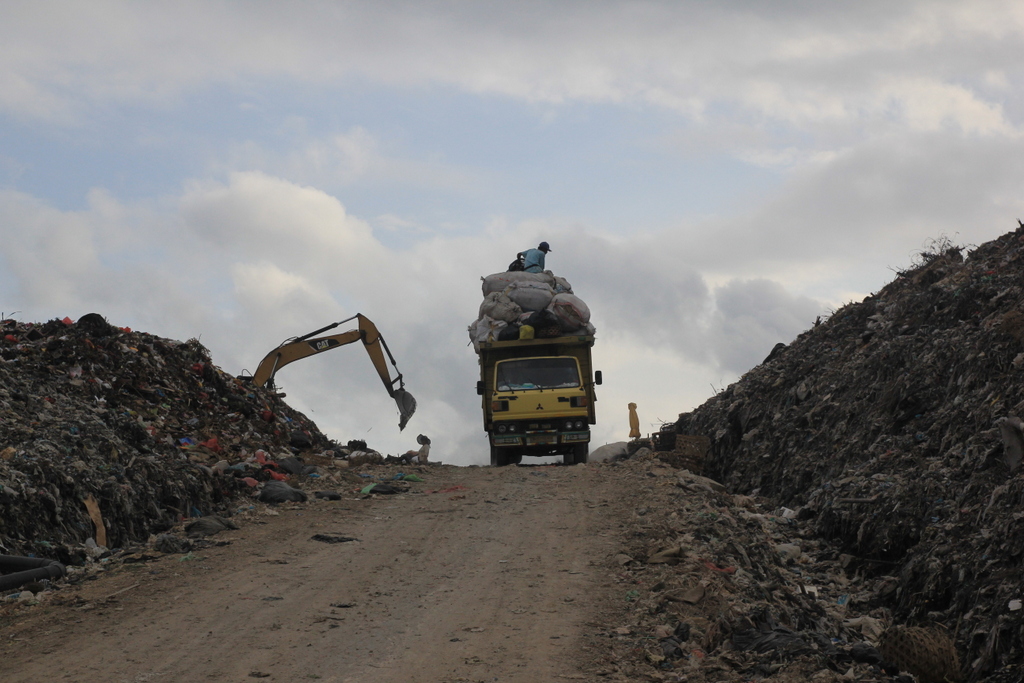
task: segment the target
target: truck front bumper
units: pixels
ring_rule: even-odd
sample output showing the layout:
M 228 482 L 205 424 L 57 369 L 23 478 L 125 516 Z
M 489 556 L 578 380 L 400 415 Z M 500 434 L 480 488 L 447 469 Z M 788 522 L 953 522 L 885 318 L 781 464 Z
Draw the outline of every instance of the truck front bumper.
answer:
M 563 432 L 530 432 L 515 435 L 507 434 L 502 435 L 492 434 L 490 439 L 495 447 L 552 446 L 563 444 L 585 443 L 590 441 L 590 433 L 588 429 L 583 431 Z

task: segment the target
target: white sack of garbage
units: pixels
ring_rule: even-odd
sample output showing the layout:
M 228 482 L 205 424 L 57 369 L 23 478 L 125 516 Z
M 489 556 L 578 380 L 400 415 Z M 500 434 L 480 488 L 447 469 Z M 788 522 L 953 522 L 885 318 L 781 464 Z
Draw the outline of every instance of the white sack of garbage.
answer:
M 493 292 L 485 297 L 479 311 L 479 318 L 486 317 L 507 322 L 515 322 L 523 314 L 523 309 L 503 292 Z
M 509 272 L 497 273 L 482 278 L 482 290 L 485 297 L 491 293 L 504 291 L 511 285 L 521 282 L 539 283 L 554 288 L 556 278 L 548 271 L 537 273 L 533 273 L 522 271 L 513 271 Z
M 555 294 L 547 309 L 559 320 L 559 325 L 564 332 L 570 332 L 580 329 L 590 322 L 590 310 L 586 303 L 575 295 L 567 293 Z

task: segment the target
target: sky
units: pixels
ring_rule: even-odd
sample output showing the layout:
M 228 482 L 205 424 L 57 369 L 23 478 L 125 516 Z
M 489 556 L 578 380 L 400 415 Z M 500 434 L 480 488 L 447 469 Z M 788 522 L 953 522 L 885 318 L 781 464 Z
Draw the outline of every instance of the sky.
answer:
M 628 438 L 628 403 L 635 401 L 645 434 L 693 409 L 833 310 L 876 292 L 939 239 L 971 248 L 1017 227 L 1024 203 L 1024 3 L 1000 0 L 879 2 L 741 1 L 604 2 L 600 0 L 393 2 L 36 2 L 6 1 L 0 37 L 0 314 L 31 322 L 98 312 L 115 324 L 178 340 L 198 338 L 227 373 L 251 372 L 278 343 L 360 313 L 377 323 L 419 407 L 406 431 L 366 356 L 355 344 L 293 364 L 276 376 L 289 401 L 339 442 L 360 438 L 385 454 L 415 449 L 417 433 L 430 435 L 433 458 L 459 465 L 486 464 L 488 451 L 475 384 L 479 371 L 466 329 L 478 316 L 481 276 L 503 271 L 518 251 L 549 241 L 548 269 L 567 279 L 590 308 L 597 331 L 594 365 L 602 371 L 593 446 Z

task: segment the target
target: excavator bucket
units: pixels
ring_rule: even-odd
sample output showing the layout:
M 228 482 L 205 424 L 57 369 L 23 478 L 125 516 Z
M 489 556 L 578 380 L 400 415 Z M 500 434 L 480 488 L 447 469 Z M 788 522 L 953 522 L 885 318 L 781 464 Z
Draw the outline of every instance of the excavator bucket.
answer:
M 406 425 L 415 412 L 417 406 L 416 401 L 412 395 L 404 389 L 401 388 L 394 391 L 394 398 L 399 409 L 400 413 L 400 419 L 399 426 L 401 432 Z

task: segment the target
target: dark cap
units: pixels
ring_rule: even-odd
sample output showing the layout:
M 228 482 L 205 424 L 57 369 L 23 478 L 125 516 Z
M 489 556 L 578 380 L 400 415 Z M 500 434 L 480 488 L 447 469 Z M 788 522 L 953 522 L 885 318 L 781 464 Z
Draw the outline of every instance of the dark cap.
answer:
M 546 253 L 550 251 L 551 251 L 549 244 L 545 241 L 539 244 L 538 249 L 545 252 Z

